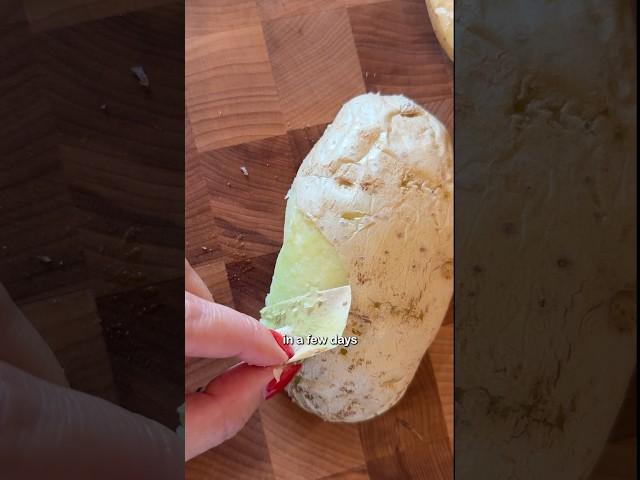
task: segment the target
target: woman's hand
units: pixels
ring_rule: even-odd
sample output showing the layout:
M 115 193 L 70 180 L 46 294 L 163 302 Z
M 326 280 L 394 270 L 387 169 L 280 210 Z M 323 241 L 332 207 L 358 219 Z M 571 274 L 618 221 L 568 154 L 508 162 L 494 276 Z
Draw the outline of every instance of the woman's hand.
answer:
M 221 443 L 235 435 L 244 425 L 263 400 L 282 390 L 299 370 L 300 365 L 290 365 L 283 370 L 279 381 L 274 380 L 273 366 L 283 365 L 293 354 L 290 346 L 285 346 L 279 334 L 266 328 L 253 318 L 214 302 L 212 296 L 202 280 L 185 259 L 185 352 L 187 363 L 191 357 L 221 358 L 238 357 L 242 362 L 215 378 L 200 392 L 187 394 L 185 404 L 185 456 L 187 460 Z
M 183 442 L 173 431 L 158 423 L 105 400 L 69 388 L 64 372 L 52 351 L 0 284 L 0 477 L 7 480 L 39 478 L 46 479 L 90 478 L 95 480 L 152 478 L 169 480 L 183 476 Z

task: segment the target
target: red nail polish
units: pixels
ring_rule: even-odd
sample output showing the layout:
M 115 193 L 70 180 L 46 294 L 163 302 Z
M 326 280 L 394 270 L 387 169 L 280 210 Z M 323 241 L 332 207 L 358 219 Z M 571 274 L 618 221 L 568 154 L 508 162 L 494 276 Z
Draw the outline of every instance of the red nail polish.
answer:
M 282 335 L 278 332 L 274 330 L 270 330 L 274 338 L 283 351 L 287 354 L 288 358 L 292 358 L 294 354 L 294 353 L 293 349 L 291 345 L 286 345 L 284 342 Z
M 301 368 L 301 364 L 295 364 L 287 366 L 283 371 L 278 382 L 275 378 L 270 381 L 266 388 L 265 395 L 265 399 L 269 399 L 284 389 L 286 386 L 298 372 Z

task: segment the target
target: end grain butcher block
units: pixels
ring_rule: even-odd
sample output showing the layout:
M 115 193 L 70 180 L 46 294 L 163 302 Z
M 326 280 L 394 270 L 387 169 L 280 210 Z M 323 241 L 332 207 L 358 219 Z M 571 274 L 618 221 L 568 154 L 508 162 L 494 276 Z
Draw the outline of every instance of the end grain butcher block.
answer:
M 186 14 L 186 249 L 188 258 L 205 280 L 217 300 L 257 318 L 269 288 L 282 237 L 286 193 L 302 160 L 346 101 L 364 92 L 402 93 L 424 106 L 451 130 L 453 114 L 452 85 L 453 68 L 433 32 L 424 0 L 336 0 L 319 2 L 314 0 L 188 0 Z M 370 421 L 358 424 L 327 423 L 299 408 L 283 393 L 265 403 L 235 438 L 187 463 L 187 478 L 195 480 L 214 478 L 300 480 L 330 479 L 452 479 L 453 327 L 450 314 L 424 359 L 406 395 L 392 410 Z M 229 365 L 228 361 L 199 361 L 189 366 L 187 388 L 195 390 Z

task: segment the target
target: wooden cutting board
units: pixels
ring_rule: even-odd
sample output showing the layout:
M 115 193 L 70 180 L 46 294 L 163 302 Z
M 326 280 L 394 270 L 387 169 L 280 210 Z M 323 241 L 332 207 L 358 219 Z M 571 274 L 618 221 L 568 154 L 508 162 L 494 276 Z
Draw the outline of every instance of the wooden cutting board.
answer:
M 185 78 L 186 130 L 186 249 L 188 258 L 205 280 L 217 300 L 256 317 L 264 302 L 281 242 L 286 193 L 300 163 L 345 101 L 364 92 L 403 93 L 420 103 L 443 121 L 451 132 L 453 111 L 452 88 L 453 67 L 439 46 L 430 24 L 424 0 L 188 0 L 186 6 Z M 371 421 L 359 424 L 330 424 L 297 408 L 284 393 L 263 404 L 239 435 L 187 464 L 187 479 L 211 478 L 300 480 L 329 479 L 452 479 L 453 359 L 453 327 L 450 314 L 425 358 L 406 396 L 391 411 Z M 189 367 L 186 386 L 192 390 L 204 385 L 230 362 L 201 360 Z
M 16 0 L 0 2 L 0 113 L 3 127 L 0 140 L 0 281 L 56 355 L 72 388 L 96 395 L 174 428 L 177 424 L 176 406 L 183 402 L 183 296 L 183 170 L 182 147 L 184 7 L 181 2 L 162 0 L 125 1 L 61 0 Z M 151 82 L 148 90 L 143 89 L 129 69 L 142 64 Z M 0 338 L 5 333 L 0 317 Z

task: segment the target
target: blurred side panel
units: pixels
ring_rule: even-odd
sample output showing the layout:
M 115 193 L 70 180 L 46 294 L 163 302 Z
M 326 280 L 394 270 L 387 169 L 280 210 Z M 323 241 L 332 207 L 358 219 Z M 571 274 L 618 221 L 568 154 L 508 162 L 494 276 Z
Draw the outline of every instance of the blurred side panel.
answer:
M 626 397 L 635 393 L 636 339 L 636 29 L 635 2 L 570 0 L 562 2 L 488 1 L 457 1 L 455 17 L 455 147 L 456 151 L 455 184 L 455 462 L 457 479 L 495 478 L 508 479 L 580 479 L 593 478 L 635 478 L 635 429 L 614 429 L 618 416 L 635 423 L 635 408 L 622 408 Z M 619 470 L 605 472 L 613 462 Z
M 173 432 L 178 424 L 177 408 L 184 400 L 184 338 L 182 298 L 184 275 L 184 3 L 171 1 L 1 0 L 0 5 L 0 272 L 0 335 L 0 461 L 5 478 L 29 478 L 42 471 L 49 478 L 71 478 L 67 469 L 91 479 L 95 471 L 132 479 L 148 458 L 154 457 L 167 475 L 183 471 L 182 440 Z M 36 373 L 63 371 L 56 381 Z M 51 364 L 39 368 L 43 358 Z

